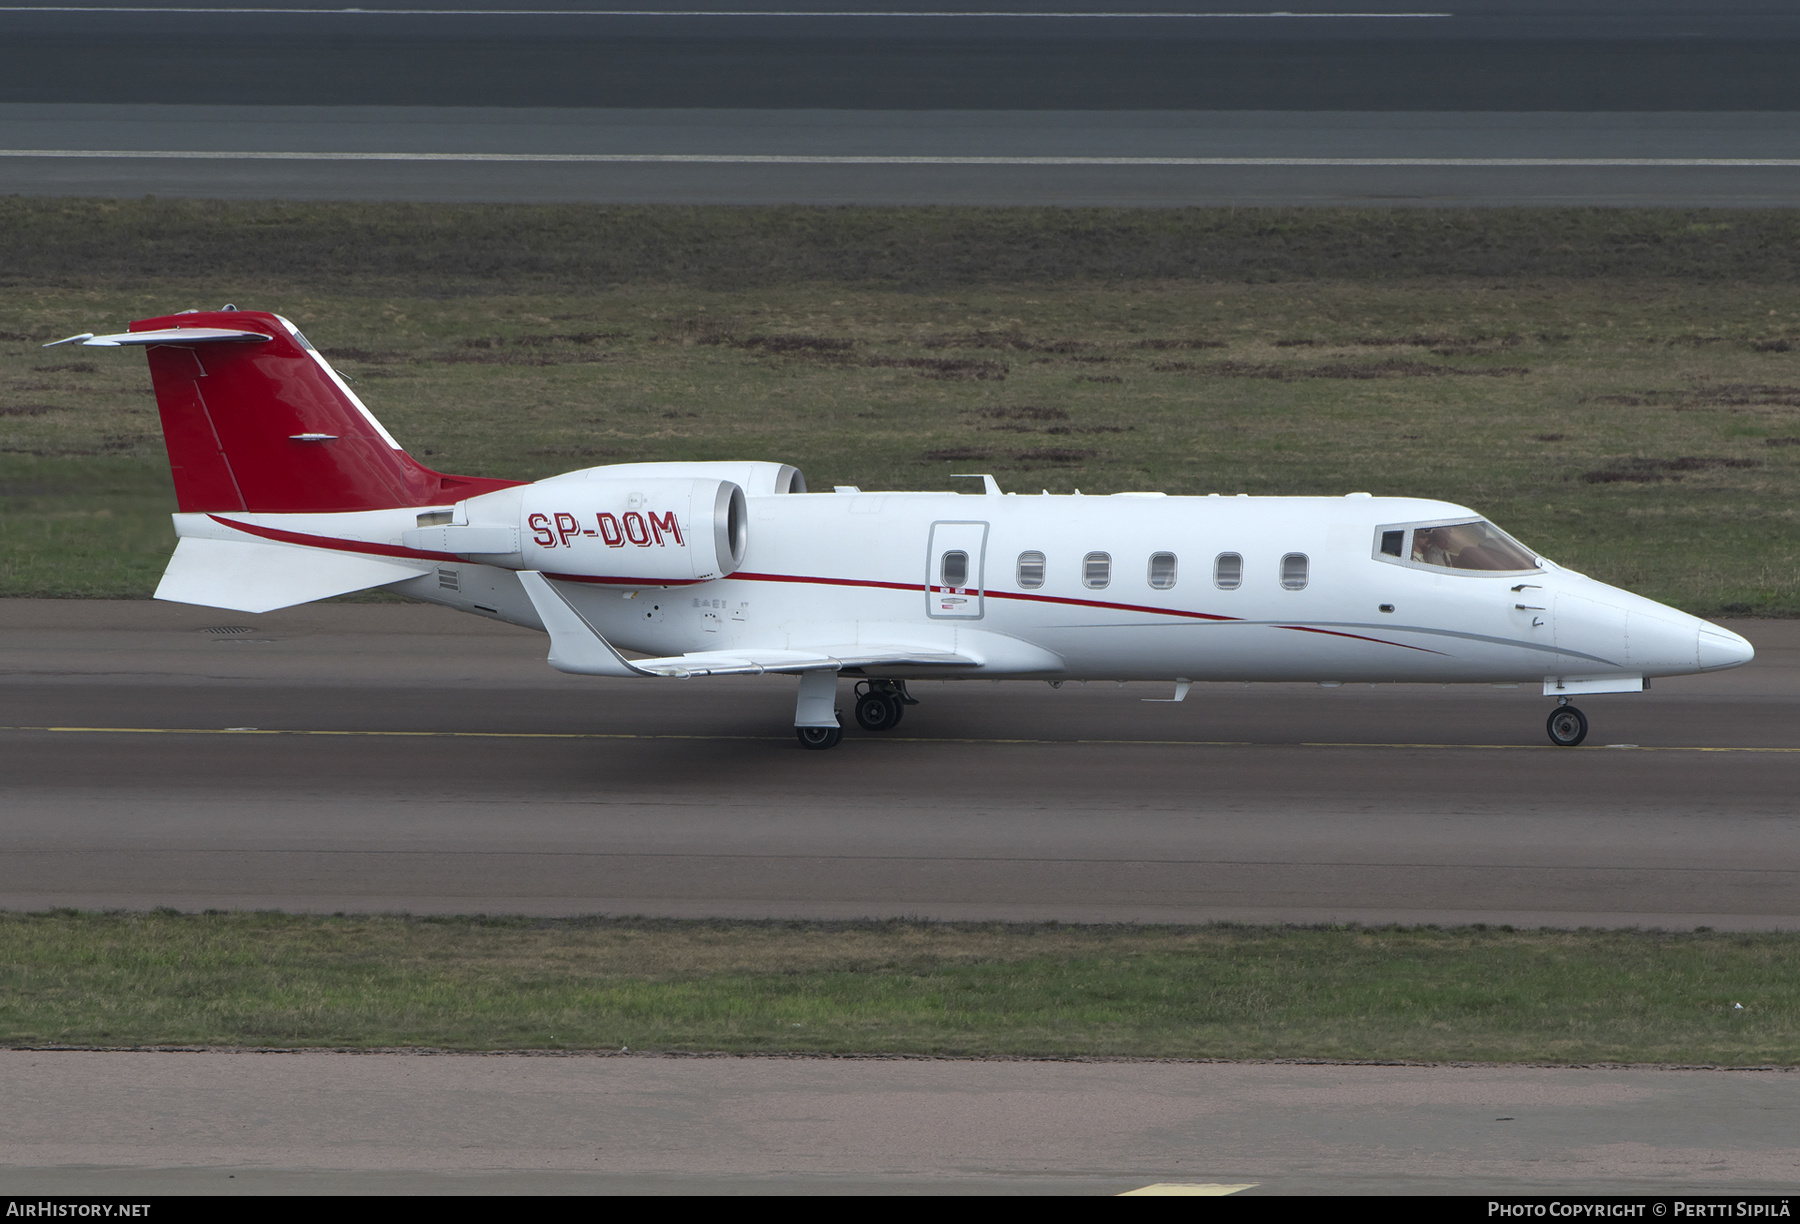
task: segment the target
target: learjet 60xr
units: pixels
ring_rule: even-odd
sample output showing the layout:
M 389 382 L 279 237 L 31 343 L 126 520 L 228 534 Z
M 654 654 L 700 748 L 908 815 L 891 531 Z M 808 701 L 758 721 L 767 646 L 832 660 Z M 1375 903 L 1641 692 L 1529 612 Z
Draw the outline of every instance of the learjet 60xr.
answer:
M 579 470 L 531 483 L 441 474 L 412 459 L 293 324 L 275 314 L 229 309 L 138 320 L 124 334 L 76 336 L 56 343 L 146 349 L 177 494 L 177 545 L 156 597 L 255 613 L 374 587 L 549 633 L 551 666 L 584 675 L 655 678 L 774 673 L 798 675 L 795 727 L 801 745 L 825 749 L 840 742 L 839 677 L 855 679 L 854 717 L 868 731 L 892 730 L 910 704 L 909 679 L 1162 680 L 1180 700 L 1195 681 L 1539 683 L 1558 703 L 1547 719 L 1552 742 L 1573 747 L 1588 731 L 1573 695 L 1640 692 L 1651 678 L 1739 667 L 1753 648 L 1737 634 L 1551 563 L 1462 505 L 1415 498 L 1003 494 L 989 475 L 981 493 L 809 491 L 799 470 L 776 461 L 627 463 Z

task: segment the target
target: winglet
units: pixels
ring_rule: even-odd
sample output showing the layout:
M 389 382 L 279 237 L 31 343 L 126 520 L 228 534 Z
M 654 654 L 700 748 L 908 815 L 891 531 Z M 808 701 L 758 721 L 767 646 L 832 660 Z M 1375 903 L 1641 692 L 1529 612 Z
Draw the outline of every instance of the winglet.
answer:
M 551 666 L 566 673 L 607 676 L 649 676 L 654 674 L 626 661 L 539 571 L 519 571 L 517 576 L 552 640 L 547 660 Z

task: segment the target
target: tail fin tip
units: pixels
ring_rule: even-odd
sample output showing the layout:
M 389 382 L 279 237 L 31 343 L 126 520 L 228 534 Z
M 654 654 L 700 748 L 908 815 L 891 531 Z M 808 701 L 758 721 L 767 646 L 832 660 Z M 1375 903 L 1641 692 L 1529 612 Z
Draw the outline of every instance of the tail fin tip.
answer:
M 328 512 L 436 505 L 519 483 L 480 477 L 448 476 L 417 463 L 395 440 L 297 327 L 280 315 L 230 307 L 217 311 L 196 311 L 135 321 L 126 333 L 104 336 L 89 333 L 60 342 L 99 347 L 144 347 L 148 360 L 181 511 Z

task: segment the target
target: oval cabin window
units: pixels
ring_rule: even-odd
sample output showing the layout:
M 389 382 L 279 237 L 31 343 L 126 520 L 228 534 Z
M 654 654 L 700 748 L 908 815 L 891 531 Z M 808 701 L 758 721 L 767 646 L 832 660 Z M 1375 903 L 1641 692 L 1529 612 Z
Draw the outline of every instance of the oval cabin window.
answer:
M 1160 552 L 1152 555 L 1149 560 L 1148 579 L 1150 587 L 1161 590 L 1171 589 L 1175 586 L 1177 571 L 1177 559 L 1174 553 Z
M 1037 551 L 1029 551 L 1020 554 L 1017 563 L 1016 580 L 1019 587 L 1023 589 L 1036 589 L 1043 587 L 1046 570 L 1046 555 Z
M 962 550 L 948 551 L 943 555 L 941 569 L 942 586 L 949 588 L 962 588 L 967 585 L 969 566 L 968 554 Z
M 1281 586 L 1287 590 L 1301 590 L 1307 586 L 1309 575 L 1309 561 L 1305 554 L 1287 554 L 1282 559 L 1280 572 Z
M 1087 554 L 1083 563 L 1083 585 L 1089 589 L 1104 589 L 1110 584 L 1111 557 L 1108 553 L 1101 552 Z
M 1221 553 L 1215 560 L 1215 584 L 1218 588 L 1228 590 L 1237 589 L 1242 583 L 1243 558 L 1238 553 Z

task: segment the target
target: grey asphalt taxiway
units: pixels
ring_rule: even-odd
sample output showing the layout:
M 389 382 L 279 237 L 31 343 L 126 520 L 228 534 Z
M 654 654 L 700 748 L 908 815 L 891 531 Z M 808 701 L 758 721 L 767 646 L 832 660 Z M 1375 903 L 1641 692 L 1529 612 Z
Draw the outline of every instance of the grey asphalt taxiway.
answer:
M 1302 204 L 1791 206 L 1800 201 L 1800 14 L 1777 0 L 1525 3 L 1473 0 L 1453 6 L 1311 4 L 1281 11 L 1148 3 L 1125 8 L 1049 0 L 1023 5 L 756 4 L 490 7 L 478 0 L 413 8 L 402 2 L 341 9 L 188 0 L 179 4 L 0 6 L 0 195 L 717 204 L 1208 205 Z
M 1800 202 L 1800 112 L 1596 113 L 1177 111 L 718 109 L 591 109 L 352 106 L 105 105 L 0 103 L 0 192 L 41 195 L 600 203 L 1148 206 L 1333 204 L 1789 207 Z
M 1089 1061 L 180 1052 L 0 1051 L 0 1195 L 327 1194 L 1120 1194 L 1171 1182 L 1197 1194 L 1767 1194 L 1788 1192 L 1800 1174 L 1795 1072 L 1622 1068 L 1355 1066 Z
M 850 733 L 829 753 L 803 751 L 790 732 L 793 681 L 783 678 L 616 682 L 563 676 L 545 666 L 543 636 L 430 607 L 326 604 L 255 616 L 152 603 L 0 601 L 0 799 L 7 853 L 0 857 L 0 907 L 279 908 L 286 910 L 1175 921 L 1412 922 L 1779 929 L 1800 926 L 1800 683 L 1800 625 L 1738 622 L 1760 655 L 1742 671 L 1658 682 L 1648 694 L 1583 700 L 1595 731 L 1580 750 L 1550 747 L 1541 726 L 1552 703 L 1528 689 L 1199 685 L 1183 704 L 1150 703 L 1160 686 L 930 683 L 894 734 Z

